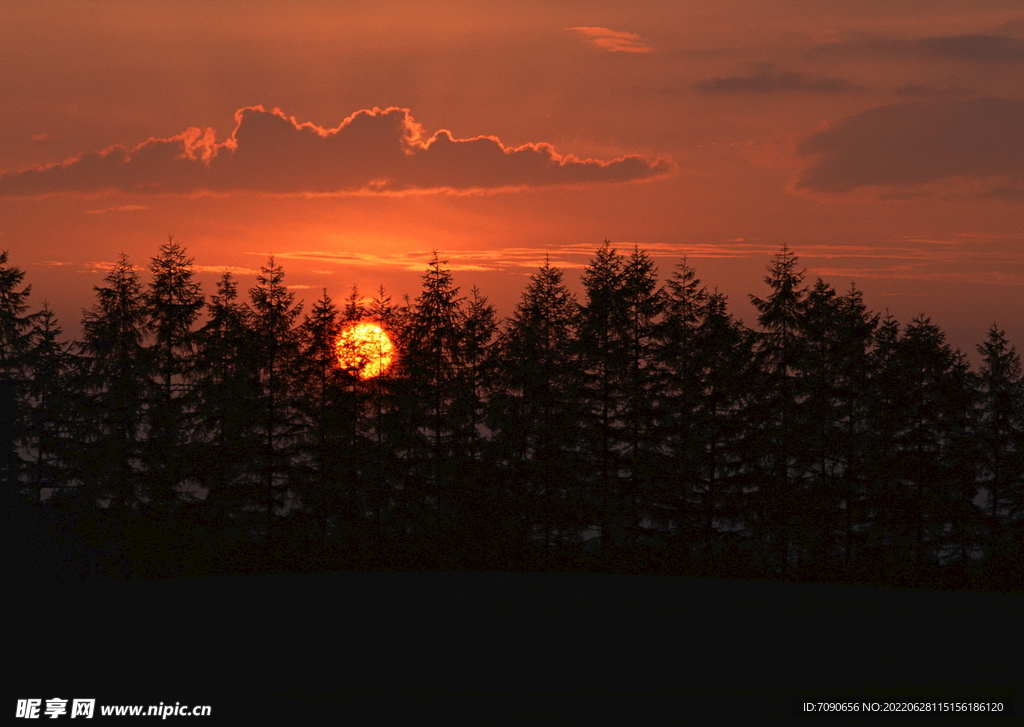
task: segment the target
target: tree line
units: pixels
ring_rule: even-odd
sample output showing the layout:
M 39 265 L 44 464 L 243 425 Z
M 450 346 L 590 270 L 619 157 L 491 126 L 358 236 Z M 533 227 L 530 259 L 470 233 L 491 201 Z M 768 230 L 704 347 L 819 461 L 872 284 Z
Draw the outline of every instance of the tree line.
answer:
M 605 241 L 582 272 L 582 301 L 548 261 L 533 275 L 512 315 L 503 321 L 478 288 L 462 295 L 444 261 L 433 255 L 416 299 L 393 300 L 382 287 L 371 300 L 356 290 L 337 304 L 325 291 L 306 308 L 285 285 L 283 268 L 271 258 L 244 297 L 231 273 L 223 273 L 208 300 L 194 277 L 192 257 L 172 238 L 151 258 L 145 282 L 125 255 L 112 267 L 83 316 L 81 341 L 68 341 L 48 305 L 31 314 L 23 273 L 0 252 L 0 468 L 6 509 L 19 515 L 24 539 L 43 529 L 59 538 L 58 559 L 99 558 L 108 573 L 135 577 L 253 570 L 391 567 L 566 568 L 1008 589 L 1024 583 L 1024 386 L 1019 355 L 996 324 L 989 328 L 976 371 L 923 314 L 906 324 L 869 310 L 856 286 L 843 293 L 819 278 L 811 284 L 786 246 L 770 260 L 763 297 L 751 295 L 758 327 L 747 327 L 729 312 L 725 295 L 704 285 L 685 259 L 661 282 L 652 259 L 639 248 L 622 254 Z M 340 367 L 334 344 L 342 327 L 357 321 L 378 322 L 393 338 L 399 355 L 384 375 L 363 380 L 358 366 Z

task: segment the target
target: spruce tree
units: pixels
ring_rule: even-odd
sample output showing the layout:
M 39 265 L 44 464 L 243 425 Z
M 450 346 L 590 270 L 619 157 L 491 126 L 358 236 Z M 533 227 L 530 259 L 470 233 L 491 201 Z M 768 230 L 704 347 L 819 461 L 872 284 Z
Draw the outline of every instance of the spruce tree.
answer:
M 415 502 L 406 503 L 424 513 L 431 511 L 434 519 L 431 537 L 437 547 L 448 544 L 446 524 L 451 514 L 453 490 L 458 474 L 457 447 L 462 444 L 454 409 L 459 396 L 461 360 L 463 353 L 462 300 L 451 273 L 435 252 L 422 279 L 422 289 L 411 311 L 404 335 L 405 350 L 403 355 L 402 408 L 407 419 L 407 434 L 411 436 L 404 447 L 408 461 L 421 479 L 423 489 L 411 487 Z
M 662 291 L 658 284 L 656 267 L 648 254 L 634 245 L 634 250 L 624 262 L 621 292 L 625 316 L 623 338 L 627 351 L 625 371 L 623 377 L 623 430 L 621 436 L 626 476 L 624 505 L 627 512 L 627 543 L 632 545 L 649 533 L 648 525 L 657 512 L 652 499 L 655 495 L 656 475 L 654 464 L 659 448 L 655 425 L 655 413 L 653 409 L 661 383 L 657 373 L 655 354 L 657 343 L 657 326 L 664 307 Z
M 337 309 L 325 288 L 303 319 L 298 331 L 299 345 L 298 362 L 301 368 L 301 386 L 305 394 L 297 400 L 305 422 L 304 436 L 299 446 L 301 454 L 294 466 L 302 507 L 314 516 L 318 524 L 318 540 L 326 540 L 331 519 L 338 517 L 344 509 L 343 483 L 354 489 L 353 477 L 346 474 L 347 465 L 351 465 L 354 447 L 354 418 L 345 410 L 349 403 L 345 385 L 358 377 L 353 372 L 343 372 L 339 366 L 336 344 L 340 328 Z
M 368 458 L 370 465 L 367 471 L 368 482 L 367 503 L 372 513 L 374 531 L 379 542 L 388 530 L 405 532 L 407 512 L 399 498 L 407 492 L 402 486 L 407 470 L 406 446 L 411 438 L 406 435 L 406 410 L 397 403 L 403 394 L 404 368 L 404 355 L 407 350 L 408 306 L 396 305 L 382 284 L 377 293 L 366 307 L 366 318 L 380 326 L 391 338 L 395 351 L 392 363 L 382 374 L 371 379 L 365 388 L 368 395 L 367 428 Z
M 951 544 L 950 531 L 956 531 L 953 538 L 965 539 L 976 490 L 966 442 L 972 408 L 966 358 L 946 343 L 944 333 L 923 314 L 910 322 L 896 341 L 892 342 L 885 370 L 879 372 L 885 387 L 885 397 L 873 415 L 890 421 L 880 428 L 892 440 L 884 463 L 886 473 L 880 482 L 885 526 L 886 545 L 893 555 L 899 578 L 933 579 L 945 549 Z
M 1024 548 L 1024 542 L 1014 543 L 1013 533 L 1024 523 L 1024 378 L 1019 354 L 1006 338 L 1005 332 L 993 324 L 984 343 L 977 346 L 982 362 L 977 379 L 979 391 L 979 409 L 975 432 L 976 440 L 980 450 L 979 485 L 985 492 L 988 521 L 988 547 L 991 563 L 989 570 L 994 576 L 1001 579 L 1015 573 L 1019 576 L 1021 572 L 1019 556 Z
M 247 472 L 258 456 L 260 446 L 252 419 L 259 392 L 259 386 L 255 340 L 251 333 L 248 308 L 239 300 L 237 284 L 230 272 L 223 272 L 207 307 L 208 319 L 197 333 L 195 389 L 198 398 L 189 457 L 207 493 L 204 506 L 210 518 L 225 525 L 232 521 L 245 521 L 248 513 L 258 508 L 259 498 L 246 479 Z
M 147 410 L 147 438 L 144 457 L 150 487 L 149 496 L 161 509 L 173 508 L 181 495 L 178 491 L 190 473 L 184 447 L 189 440 L 190 418 L 194 408 L 193 383 L 195 371 L 195 332 L 193 328 L 205 304 L 199 283 L 193 279 L 193 259 L 186 256 L 185 249 L 170 237 L 150 263 L 151 278 L 144 295 L 146 327 L 150 339 L 147 348 L 153 364 L 153 378 Z
M 145 436 L 145 404 L 153 369 L 150 353 L 143 344 L 147 321 L 142 286 L 137 273 L 126 255 L 122 255 L 104 279 L 105 286 L 95 286 L 96 304 L 83 315 L 82 369 L 83 400 L 84 407 L 75 437 L 81 446 L 79 467 L 87 489 L 94 500 L 109 505 L 110 512 L 124 518 L 126 511 L 135 510 L 143 498 L 141 444 Z
M 26 353 L 27 380 L 26 395 L 28 419 L 23 443 L 29 457 L 27 478 L 31 488 L 30 493 L 33 499 L 48 495 L 58 500 L 64 500 L 71 494 L 72 478 L 67 459 L 74 446 L 70 440 L 73 420 L 71 416 L 75 402 L 73 376 L 77 363 L 74 343 L 60 340 L 63 332 L 52 310 L 45 301 L 42 309 L 34 315 L 31 346 Z
M 762 330 L 757 351 L 761 374 L 753 413 L 757 419 L 751 423 L 758 432 L 759 461 L 754 463 L 759 472 L 760 526 L 765 543 L 770 549 L 770 567 L 777 573 L 789 571 L 793 560 L 793 549 L 798 523 L 797 494 L 801 488 L 795 460 L 801 451 L 801 404 L 803 396 L 801 374 L 804 339 L 803 334 L 808 291 L 803 284 L 805 272 L 797 268 L 798 258 L 784 245 L 771 262 L 765 280 L 772 292 L 764 299 L 751 294 L 750 299 L 758 313 L 758 322 Z
M 585 442 L 591 463 L 591 488 L 599 522 L 602 548 L 613 558 L 632 547 L 644 532 L 643 521 L 650 516 L 649 500 L 653 474 L 644 464 L 648 453 L 653 450 L 653 419 L 651 405 L 655 382 L 653 362 L 657 319 L 662 306 L 654 266 L 648 255 L 636 248 L 628 258 L 618 254 L 607 239 L 590 261 L 581 278 L 587 297 L 581 311 L 577 350 L 582 375 L 581 392 L 585 410 L 584 422 Z
M 269 552 L 277 544 L 274 525 L 278 515 L 287 509 L 294 449 L 301 426 L 297 409 L 296 366 L 298 354 L 297 322 L 302 309 L 284 283 L 284 270 L 271 256 L 257 277 L 257 285 L 250 289 L 246 320 L 248 332 L 252 339 L 252 351 L 257 393 L 251 412 L 253 424 L 259 440 L 258 456 L 255 465 L 255 485 L 262 493 L 262 505 L 266 543 Z
M 24 436 L 27 416 L 24 387 L 26 383 L 25 357 L 31 346 L 33 317 L 27 314 L 31 286 L 21 287 L 25 273 L 20 269 L 8 264 L 8 251 L 0 251 L 0 491 L 0 507 L 10 507 L 20 499 L 22 461 L 16 450 L 16 443 Z
M 621 466 L 617 435 L 622 421 L 619 408 L 623 398 L 621 374 L 628 364 L 629 350 L 623 347 L 621 337 L 624 327 L 623 303 L 621 296 L 623 259 L 606 239 L 589 262 L 581 277 L 587 300 L 581 307 L 577 341 L 577 359 L 582 377 L 580 384 L 580 400 L 583 405 L 582 430 L 589 498 L 600 534 L 602 550 L 610 554 L 624 540 L 621 500 L 624 489 L 620 480 Z
M 563 281 L 563 272 L 546 261 L 532 277 L 511 317 L 506 321 L 498 342 L 497 386 L 489 408 L 488 426 L 494 433 L 494 459 L 510 495 L 524 542 L 532 536 L 535 528 L 543 534 L 545 554 L 579 540 L 588 524 L 579 485 L 577 371 L 573 356 L 574 333 L 579 311 L 578 302 Z
M 830 285 L 819 278 L 808 294 L 805 316 L 802 379 L 801 451 L 795 459 L 804 484 L 800 510 L 804 567 L 825 578 L 840 565 L 849 566 L 854 524 L 859 521 L 863 482 L 862 460 L 865 455 L 866 393 L 870 372 L 870 351 L 879 316 L 868 312 L 856 287 L 840 297 Z
M 744 384 L 751 374 L 753 341 L 749 332 L 728 313 L 725 296 L 702 287 L 694 269 L 684 260 L 666 283 L 665 314 L 661 324 L 658 357 L 663 386 L 657 399 L 658 429 L 663 446 L 659 480 L 661 488 L 656 500 L 663 514 L 659 521 L 669 528 L 670 550 L 679 567 L 687 567 L 690 556 L 697 555 L 699 572 L 725 572 L 738 564 L 725 562 L 726 538 L 738 533 L 747 521 L 744 500 Z

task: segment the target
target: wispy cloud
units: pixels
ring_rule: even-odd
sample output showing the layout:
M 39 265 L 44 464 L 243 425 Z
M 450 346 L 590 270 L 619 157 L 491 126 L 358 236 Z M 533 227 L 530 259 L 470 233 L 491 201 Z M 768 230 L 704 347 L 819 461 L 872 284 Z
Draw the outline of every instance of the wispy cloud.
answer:
M 135 204 L 128 204 L 124 205 L 95 209 L 85 211 L 86 214 L 104 214 L 110 212 L 145 211 L 150 209 L 149 207 Z
M 647 53 L 653 50 L 636 33 L 621 31 L 616 31 L 601 27 L 575 27 L 567 29 L 577 33 L 587 40 L 594 47 L 611 52 L 638 53 Z
M 229 272 L 233 275 L 256 275 L 259 271 L 253 268 L 232 266 L 192 265 L 192 270 L 197 273 L 214 273 L 221 274 L 225 272 Z
M 115 263 L 108 261 L 90 261 L 83 264 L 80 269 L 75 272 L 79 273 L 107 273 L 115 267 Z M 138 266 L 132 266 L 134 270 L 139 270 Z
M 72 192 L 90 194 L 112 191 L 140 194 L 189 194 L 247 192 L 278 194 L 397 194 L 439 192 L 462 193 L 554 186 L 570 186 L 625 182 L 658 177 L 676 168 L 670 159 L 628 155 L 609 160 L 585 159 L 557 152 L 549 143 L 537 142 L 511 148 L 492 135 L 458 139 L 445 129 L 429 135 L 405 108 L 359 110 L 333 129 L 302 123 L 278 110 L 254 106 L 236 111 L 236 127 L 227 140 L 218 143 L 214 129 L 191 129 L 169 138 L 153 138 L 135 147 L 113 146 L 101 151 L 82 154 L 60 163 L 0 174 L 0 196 L 20 197 Z
M 503 271 L 529 274 L 535 271 L 548 261 L 552 266 L 564 269 L 582 269 L 586 267 L 599 246 L 592 243 L 572 243 L 551 247 L 508 247 L 492 249 L 464 249 L 440 254 L 441 259 L 449 261 L 446 267 L 453 271 Z M 685 255 L 694 258 L 768 258 L 777 250 L 763 241 L 751 240 L 746 242 L 726 241 L 721 244 L 670 244 L 664 243 L 642 244 L 631 241 L 615 241 L 611 246 L 623 254 L 629 254 L 635 245 L 653 258 L 677 260 Z M 433 254 L 432 250 L 421 249 L 393 253 L 317 251 L 313 250 L 278 253 L 274 257 L 349 266 L 387 268 L 419 272 L 425 270 Z M 265 253 L 251 252 L 247 254 L 264 256 Z

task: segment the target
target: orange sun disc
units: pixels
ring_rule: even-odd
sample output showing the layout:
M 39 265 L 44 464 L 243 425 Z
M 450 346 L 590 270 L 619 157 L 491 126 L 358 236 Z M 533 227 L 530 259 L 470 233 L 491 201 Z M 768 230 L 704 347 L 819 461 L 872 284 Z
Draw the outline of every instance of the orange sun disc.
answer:
M 369 322 L 360 322 L 346 326 L 339 334 L 335 343 L 338 365 L 343 369 L 355 372 L 361 380 L 378 376 L 385 372 L 392 362 L 395 354 L 394 346 L 386 331 L 377 324 Z

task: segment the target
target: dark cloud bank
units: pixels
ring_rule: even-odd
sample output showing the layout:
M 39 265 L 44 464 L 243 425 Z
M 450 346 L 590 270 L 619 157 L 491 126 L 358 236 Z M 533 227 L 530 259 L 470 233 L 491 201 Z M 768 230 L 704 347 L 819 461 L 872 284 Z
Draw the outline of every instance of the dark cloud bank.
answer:
M 898 57 L 922 57 L 982 63 L 1001 62 L 1015 63 L 1024 61 L 1024 40 L 1002 35 L 972 34 L 953 36 L 937 36 L 913 39 L 873 38 L 827 44 L 817 47 L 810 53 L 811 57 L 853 53 L 882 54 Z
M 845 79 L 791 71 L 785 71 L 771 64 L 758 64 L 749 74 L 708 79 L 694 84 L 697 90 L 707 94 L 751 92 L 767 94 L 796 91 L 818 93 L 842 93 L 861 89 L 861 87 Z
M 606 162 L 558 154 L 550 144 L 540 143 L 510 148 L 491 135 L 457 140 L 444 129 L 429 137 L 406 109 L 394 108 L 358 111 L 332 130 L 306 123 L 301 124 L 276 109 L 269 111 L 258 105 L 236 111 L 236 128 L 225 142 L 216 142 L 213 129 L 190 129 L 172 138 L 149 140 L 131 150 L 123 146 L 82 154 L 63 163 L 0 174 L 0 196 L 33 196 L 64 192 L 91 193 L 114 190 L 131 193 L 162 193 L 181 194 L 241 191 L 286 194 L 380 193 L 437 190 L 461 191 L 621 182 L 664 175 L 675 167 L 670 160 L 630 155 Z
M 1001 180 L 988 196 L 1009 201 L 1017 199 L 1020 186 L 1024 186 L 1024 101 L 996 98 L 979 98 L 941 103 L 914 102 L 878 107 L 842 120 L 806 138 L 798 148 L 798 153 L 817 158 L 798 178 L 797 188 L 813 191 L 842 193 L 869 186 L 901 187 L 924 184 L 954 177 Z

